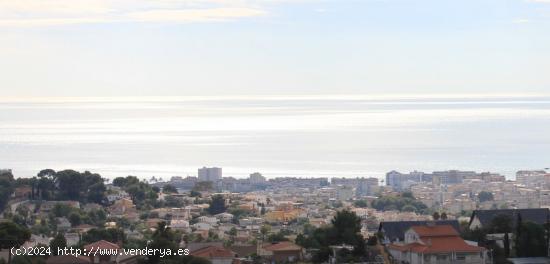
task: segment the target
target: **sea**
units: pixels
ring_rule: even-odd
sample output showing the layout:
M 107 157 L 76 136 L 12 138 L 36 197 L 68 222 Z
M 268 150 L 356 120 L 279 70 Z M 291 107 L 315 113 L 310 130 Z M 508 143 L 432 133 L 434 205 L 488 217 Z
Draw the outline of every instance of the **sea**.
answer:
M 375 95 L 320 95 L 316 96 L 215 96 L 165 97 L 112 97 L 0 98 L 0 168 L 12 169 L 15 177 L 31 177 L 42 169 L 49 168 L 56 170 L 71 169 L 96 172 L 107 178 L 132 175 L 148 180 L 153 176 L 167 180 L 172 176 L 195 176 L 199 167 L 208 166 L 222 167 L 224 176 L 245 177 L 254 172 L 259 172 L 268 178 L 283 177 L 383 177 L 389 171 L 409 172 L 415 170 L 427 172 L 453 169 L 497 172 L 513 180 L 517 170 L 550 168 L 550 97 L 541 95 Z

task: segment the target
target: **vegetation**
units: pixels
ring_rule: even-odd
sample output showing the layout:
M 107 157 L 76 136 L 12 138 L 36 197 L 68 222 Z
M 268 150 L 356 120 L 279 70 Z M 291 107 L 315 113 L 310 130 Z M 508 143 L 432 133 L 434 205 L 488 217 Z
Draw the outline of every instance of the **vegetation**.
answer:
M 0 175 L 0 211 L 3 211 L 10 197 L 11 193 L 13 193 L 14 187 L 14 178 L 11 172 L 5 172 L 1 174 Z
M 365 200 L 358 200 L 354 202 L 354 206 L 357 207 L 364 208 L 368 207 L 368 202 Z
M 168 184 L 166 185 L 164 185 L 162 191 L 165 193 L 178 193 L 178 191 L 176 187 L 172 185 Z
M 227 209 L 226 205 L 225 204 L 225 200 L 223 196 L 221 195 L 213 195 L 212 198 L 211 203 L 210 201 L 209 213 L 213 215 L 225 212 Z
M 504 248 L 504 253 L 505 257 L 509 257 L 510 255 L 510 246 L 509 235 L 512 231 L 512 219 L 507 215 L 502 214 L 494 217 L 491 222 L 491 229 L 492 233 L 504 233 L 504 242 L 503 240 Z
M 50 242 L 49 246 L 53 255 L 57 255 L 58 251 L 58 249 L 62 249 L 67 247 L 67 242 L 63 234 L 59 233 L 50 241 Z
M 19 247 L 22 245 L 30 238 L 31 234 L 29 230 L 22 226 L 12 222 L 2 222 L 0 225 L 0 249 L 10 249 L 13 247 Z M 11 263 L 11 250 L 8 250 L 8 263 Z
M 330 246 L 333 245 L 340 245 L 344 244 L 353 246 L 353 250 L 349 252 L 345 251 L 340 252 L 338 258 L 343 262 L 361 262 L 366 255 L 366 243 L 361 234 L 360 235 L 361 223 L 360 218 L 354 213 L 350 211 L 344 210 L 337 213 L 333 220 L 331 226 L 312 229 L 304 229 L 304 234 L 299 234 L 296 239 L 296 243 L 308 249 L 316 249 L 312 260 L 316 263 L 327 262 L 331 253 Z
M 87 244 L 95 242 L 101 240 L 105 240 L 114 243 L 122 242 L 122 243 L 126 242 L 126 236 L 123 230 L 119 228 L 107 228 L 109 229 L 101 228 L 94 228 L 82 235 L 82 243 Z
M 372 202 L 372 207 L 378 210 L 385 211 L 393 210 L 404 211 L 408 211 L 420 213 L 426 213 L 428 209 L 426 205 L 419 201 L 409 192 L 405 192 L 398 196 L 383 196 L 377 199 Z
M 173 252 L 177 252 L 181 236 L 172 231 L 171 228 L 167 227 L 165 222 L 160 222 L 152 236 L 152 240 L 150 244 L 149 243 L 149 248 L 156 249 L 170 250 Z M 166 264 L 174 264 L 178 263 L 189 264 L 211 264 L 208 260 L 191 256 L 183 256 L 169 255 L 162 258 L 158 255 L 149 255 L 146 260 L 142 263 L 155 264 L 161 263 Z
M 485 191 L 481 191 L 478 195 L 479 202 L 493 201 L 494 199 L 493 194 L 490 192 Z
M 144 181 L 140 181 L 137 177 L 133 176 L 129 176 L 125 177 L 118 177 L 113 180 L 113 185 L 117 186 L 121 188 L 127 192 L 138 209 L 142 209 L 155 208 L 160 206 L 157 200 L 158 196 L 158 188 L 154 188 L 150 185 Z

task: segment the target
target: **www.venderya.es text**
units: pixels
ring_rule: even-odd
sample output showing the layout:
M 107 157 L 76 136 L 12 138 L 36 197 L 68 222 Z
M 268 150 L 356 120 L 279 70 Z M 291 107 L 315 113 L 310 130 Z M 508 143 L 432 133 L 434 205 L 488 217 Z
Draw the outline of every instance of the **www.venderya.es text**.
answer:
M 186 256 L 190 253 L 189 249 L 179 249 L 175 250 L 169 249 L 147 248 L 139 249 L 114 249 L 96 248 L 92 247 L 88 249 L 72 248 L 58 248 L 53 250 L 49 247 L 23 247 L 19 248 L 11 248 L 10 250 L 12 255 L 16 256 L 20 255 L 35 256 L 69 255 L 77 256 L 114 256 L 118 255 L 141 256 L 152 256 L 156 255 L 160 257 L 171 256 Z

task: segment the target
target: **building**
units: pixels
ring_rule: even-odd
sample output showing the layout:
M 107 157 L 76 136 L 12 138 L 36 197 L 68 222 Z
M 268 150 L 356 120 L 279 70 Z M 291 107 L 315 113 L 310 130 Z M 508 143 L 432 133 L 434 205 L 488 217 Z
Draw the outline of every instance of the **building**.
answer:
M 528 187 L 546 187 L 550 176 L 546 171 L 542 170 L 521 170 L 517 172 L 516 173 L 516 182 L 520 184 L 524 185 Z
M 204 258 L 209 260 L 213 264 L 232 264 L 234 259 L 235 259 L 236 253 L 230 250 L 223 247 L 217 246 L 209 246 L 197 250 L 190 253 L 192 256 Z
M 198 181 L 207 181 L 216 182 L 222 179 L 222 168 L 214 167 L 209 168 L 205 167 L 198 169 Z
M 356 188 L 356 196 L 374 196 L 378 192 L 379 188 L 378 183 L 378 179 L 373 177 L 367 178 L 361 177 L 363 178 L 331 178 L 331 185 L 337 185 L 350 186 Z
M 282 263 L 295 262 L 303 260 L 304 252 L 303 248 L 289 241 L 282 241 L 282 242 L 267 244 L 263 246 L 260 252 L 261 256 L 268 259 L 273 263 Z
M 449 225 L 432 225 L 428 224 L 423 226 L 411 226 L 405 233 L 405 239 L 404 243 L 394 243 L 387 246 L 388 250 L 395 260 L 401 263 L 420 264 L 428 264 L 432 263 L 436 264 L 457 263 L 480 264 L 485 263 L 486 255 L 486 249 L 482 247 L 471 245 L 462 239 L 456 229 Z
M 353 187 L 348 185 L 340 185 L 336 187 L 336 199 L 340 201 L 345 201 L 353 199 L 354 195 L 355 192 Z
M 105 240 L 101 240 L 84 246 L 84 250 L 87 252 L 96 252 L 100 250 L 106 254 L 91 254 L 89 257 L 91 263 L 114 263 L 118 254 L 114 254 L 113 252 L 118 252 L 121 247 L 116 244 L 112 243 Z
M 457 184 L 462 183 L 465 178 L 472 178 L 477 176 L 477 172 L 471 171 L 447 170 L 449 171 L 434 171 L 432 174 L 432 180 L 435 185 L 446 185 Z
M 391 187 L 395 190 L 400 191 L 398 190 L 409 189 L 410 186 L 421 182 L 432 182 L 432 175 L 427 174 L 423 172 L 415 171 L 405 174 L 399 172 L 394 170 L 387 173 L 386 176 L 386 185 Z
M 405 240 L 405 233 L 410 227 L 415 226 L 423 226 L 427 225 L 430 221 L 384 221 L 379 224 L 379 231 L 383 236 L 385 238 L 380 241 L 384 244 L 387 244 L 397 242 L 401 242 Z M 453 227 L 457 232 L 459 229 L 459 222 L 456 220 L 440 220 L 432 222 L 436 225 L 449 225 Z
M 266 178 L 259 173 L 260 172 L 256 172 L 251 174 L 250 173 L 249 180 L 251 184 L 262 184 L 266 182 Z
M 482 229 L 490 226 L 492 221 L 496 216 L 503 215 L 507 215 L 511 220 L 513 229 L 515 229 L 517 224 L 517 220 L 520 215 L 522 222 L 532 222 L 540 225 L 544 225 L 546 223 L 550 220 L 550 209 L 546 208 L 531 208 L 529 209 L 508 209 L 486 210 L 477 210 L 473 211 L 470 219 L 469 228 L 472 230 L 477 228 Z

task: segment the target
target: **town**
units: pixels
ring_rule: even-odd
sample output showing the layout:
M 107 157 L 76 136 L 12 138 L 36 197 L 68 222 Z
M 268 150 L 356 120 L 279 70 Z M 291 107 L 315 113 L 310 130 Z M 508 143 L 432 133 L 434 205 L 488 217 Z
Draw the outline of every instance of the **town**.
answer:
M 518 170 L 514 181 L 498 173 L 452 170 L 427 173 L 416 171 L 405 173 L 390 170 L 382 180 L 374 177 L 364 178 L 321 177 L 309 178 L 287 177 L 268 178 L 256 171 L 247 178 L 224 177 L 220 167 L 198 168 L 197 176 L 141 179 L 134 176 L 118 177 L 111 180 L 89 171 L 43 169 L 36 176 L 14 175 L 10 169 L 0 170 L 0 207 L 2 214 L 0 225 L 0 263 L 205 263 L 222 264 L 245 263 L 350 263 L 550 263 L 550 173 L 543 170 Z M 100 254 L 67 254 L 69 248 L 86 252 L 101 249 Z M 136 254 L 141 250 L 153 252 L 168 250 L 182 254 Z

